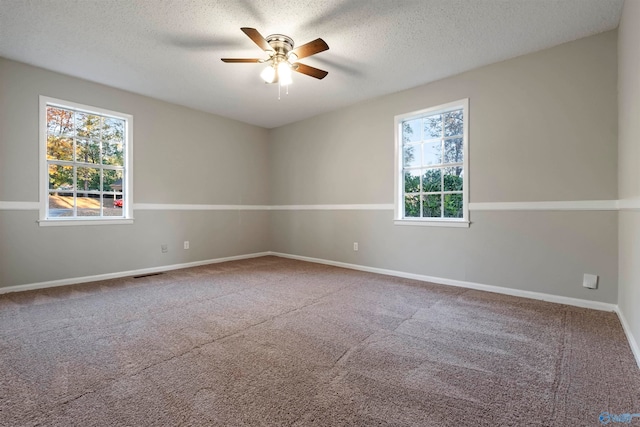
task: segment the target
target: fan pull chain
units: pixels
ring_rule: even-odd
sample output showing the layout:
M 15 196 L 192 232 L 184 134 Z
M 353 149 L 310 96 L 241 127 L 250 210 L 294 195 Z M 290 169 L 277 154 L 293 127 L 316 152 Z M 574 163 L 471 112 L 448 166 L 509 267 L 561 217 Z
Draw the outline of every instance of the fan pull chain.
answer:
M 282 99 L 281 98 L 281 86 L 282 85 L 278 84 L 278 100 Z M 285 85 L 286 89 L 285 95 L 288 95 L 289 93 L 289 85 Z

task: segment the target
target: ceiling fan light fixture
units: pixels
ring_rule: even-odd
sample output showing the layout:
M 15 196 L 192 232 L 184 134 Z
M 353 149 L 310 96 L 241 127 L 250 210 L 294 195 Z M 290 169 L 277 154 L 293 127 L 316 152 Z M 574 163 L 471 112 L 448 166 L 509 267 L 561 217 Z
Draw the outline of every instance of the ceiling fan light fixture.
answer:
M 261 71 L 260 76 L 266 84 L 279 83 L 277 91 L 280 95 L 280 88 L 285 87 L 288 94 L 288 86 L 293 83 L 292 72 L 303 74 L 320 80 L 327 76 L 328 72 L 298 62 L 300 58 L 305 58 L 330 49 L 325 41 L 319 38 L 294 48 L 294 40 L 283 34 L 273 34 L 265 38 L 254 28 L 243 27 L 240 29 L 259 47 L 267 54 L 269 58 L 220 58 L 224 63 L 259 63 L 268 65 Z
M 260 76 L 265 82 L 266 83 L 274 83 L 276 75 L 276 71 L 274 67 L 272 65 L 268 65 L 261 73 Z

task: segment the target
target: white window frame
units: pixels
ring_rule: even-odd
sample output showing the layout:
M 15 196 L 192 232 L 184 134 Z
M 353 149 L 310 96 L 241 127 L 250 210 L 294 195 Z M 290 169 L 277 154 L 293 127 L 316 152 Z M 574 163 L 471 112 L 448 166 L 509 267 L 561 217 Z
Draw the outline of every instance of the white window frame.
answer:
M 133 224 L 133 175 L 132 171 L 133 159 L 133 116 L 128 114 L 54 98 L 41 95 L 39 99 L 39 166 L 40 182 L 39 191 L 40 197 L 39 226 L 63 226 L 96 225 Z M 123 175 L 123 198 L 124 202 L 123 217 L 63 217 L 47 218 L 48 200 L 49 175 L 47 159 L 47 106 L 70 109 L 125 120 L 124 139 L 125 161 Z
M 394 225 L 422 226 L 469 227 L 469 216 L 469 97 L 444 104 L 421 110 L 395 116 L 394 136 L 395 140 L 394 197 Z M 402 123 L 414 119 L 463 108 L 463 115 L 464 119 L 463 128 L 463 218 L 431 218 L 418 217 L 404 218 L 404 185 L 403 156 Z

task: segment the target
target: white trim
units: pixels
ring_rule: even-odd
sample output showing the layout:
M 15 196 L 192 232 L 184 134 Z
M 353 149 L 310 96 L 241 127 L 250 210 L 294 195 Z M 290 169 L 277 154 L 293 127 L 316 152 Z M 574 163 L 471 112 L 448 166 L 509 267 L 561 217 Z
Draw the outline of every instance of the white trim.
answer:
M 618 305 L 616 308 L 616 312 L 619 318 L 626 336 L 635 359 L 638 366 L 640 369 L 640 347 L 634 337 L 624 314 Z
M 640 201 L 639 197 L 634 199 L 621 199 L 617 201 L 617 206 L 619 210 L 640 210 Z
M 54 226 L 71 226 L 94 225 L 126 225 L 134 223 L 134 218 L 117 218 L 109 219 L 109 217 L 103 217 L 99 219 L 67 219 L 45 220 L 38 220 L 39 225 L 47 227 Z
M 269 205 L 229 205 L 207 204 L 162 204 L 140 203 L 134 203 L 133 210 L 180 210 L 184 211 L 197 210 L 269 210 Z
M 464 98 L 459 100 L 413 112 L 394 116 L 394 220 L 399 221 L 407 220 L 404 217 L 404 179 L 400 175 L 404 175 L 403 154 L 403 143 L 401 139 L 402 131 L 402 122 L 424 117 L 430 115 L 455 110 L 462 108 L 463 112 L 463 160 L 462 164 L 463 172 L 463 216 L 458 227 L 468 227 L 470 205 L 469 200 L 469 127 L 470 114 L 469 113 L 469 98 Z M 439 221 L 443 218 L 437 218 L 431 219 L 425 218 L 421 220 L 422 224 L 417 224 L 414 222 L 409 222 L 401 225 L 426 225 L 425 223 L 431 221 L 430 226 L 453 226 Z M 398 221 L 394 223 L 400 225 Z M 446 163 L 443 167 L 447 167 Z M 421 137 L 421 142 L 424 141 Z
M 640 199 L 626 199 L 624 200 L 564 201 L 542 202 L 483 202 L 469 203 L 469 210 L 474 211 L 567 211 L 590 210 L 599 211 L 622 210 L 640 210 Z M 171 204 L 133 203 L 133 210 L 276 210 L 394 210 L 394 204 L 332 204 L 300 205 L 235 205 L 213 204 Z M 11 201 L 0 201 L 0 210 L 38 210 L 41 202 Z
M 11 201 L 0 201 L 0 210 L 39 210 L 40 206 L 40 202 L 33 202 Z
M 84 283 L 103 280 L 162 272 L 225 262 L 246 259 L 261 257 L 271 255 L 270 251 L 250 254 L 233 256 L 185 263 L 162 266 L 119 272 L 80 277 L 28 284 L 5 287 L 0 287 L 0 294 L 25 291 Z
M 50 99 L 41 95 L 39 97 L 39 105 L 38 109 L 39 119 L 38 127 L 39 133 L 39 139 L 38 143 L 39 151 L 39 167 L 38 171 L 39 193 L 39 219 L 43 220 L 46 218 L 48 195 L 48 185 L 47 148 L 47 101 Z
M 49 193 L 47 149 L 47 107 L 50 106 L 76 110 L 119 119 L 125 121 L 124 138 L 125 162 L 122 176 L 124 204 L 124 218 L 117 223 L 127 223 L 133 220 L 133 123 L 133 115 L 126 113 L 118 112 L 102 108 L 40 95 L 39 101 L 39 212 L 40 225 L 51 225 L 47 223 L 60 220 L 60 219 L 48 218 L 48 201 Z M 81 225 L 87 223 L 81 218 L 73 217 L 74 224 Z M 112 219 L 102 217 L 110 224 L 116 223 Z M 69 166 L 76 166 L 75 155 L 74 162 L 69 162 Z M 91 225 L 99 225 L 102 221 L 94 221 Z M 62 225 L 73 225 L 68 222 Z M 94 167 L 102 168 L 102 164 Z M 74 187 L 76 182 L 74 177 Z M 74 207 L 74 216 L 76 211 Z
M 269 206 L 269 210 L 394 210 L 393 204 L 318 204 L 316 205 L 277 205 Z
M 587 200 L 585 201 L 547 201 L 525 202 L 498 202 L 470 203 L 470 210 L 475 211 L 507 211 L 524 210 L 528 211 L 539 210 L 551 211 L 558 210 L 562 211 L 573 210 L 618 210 L 618 200 Z
M 469 221 L 452 220 L 448 221 L 444 219 L 440 219 L 436 220 L 434 219 L 428 220 L 414 219 L 416 220 L 408 219 L 394 219 L 394 225 L 407 226 L 427 226 L 450 227 L 454 227 L 467 228 L 471 225 Z
M 264 210 L 268 211 L 273 210 L 393 210 L 393 204 L 335 204 L 301 205 L 229 205 L 207 204 L 157 204 L 135 203 L 134 210 Z
M 472 282 L 429 276 L 393 270 L 384 269 L 317 258 L 294 255 L 276 252 L 271 252 L 270 255 L 286 258 L 328 265 L 362 271 L 398 277 L 411 279 L 445 285 L 453 286 L 508 295 L 574 306 L 612 312 L 617 310 L 617 305 L 609 303 L 600 302 L 536 292 L 483 284 Z

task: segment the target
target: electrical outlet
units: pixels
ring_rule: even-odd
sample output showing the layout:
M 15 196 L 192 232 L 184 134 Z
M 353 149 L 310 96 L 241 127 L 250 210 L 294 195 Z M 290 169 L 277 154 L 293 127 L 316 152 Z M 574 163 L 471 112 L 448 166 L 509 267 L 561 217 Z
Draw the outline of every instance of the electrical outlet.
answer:
M 354 251 L 358 251 L 359 249 L 359 247 L 358 242 L 354 242 L 353 245 L 353 249 Z
M 161 252 L 163 253 L 167 253 L 168 251 L 168 245 L 166 244 L 161 244 Z
M 583 287 L 591 289 L 597 289 L 598 285 L 598 275 L 584 274 L 583 279 Z
M 189 241 L 184 241 L 184 249 L 186 250 L 190 248 L 190 246 Z

